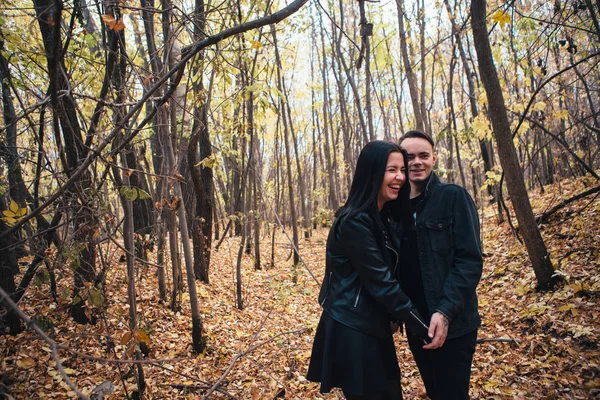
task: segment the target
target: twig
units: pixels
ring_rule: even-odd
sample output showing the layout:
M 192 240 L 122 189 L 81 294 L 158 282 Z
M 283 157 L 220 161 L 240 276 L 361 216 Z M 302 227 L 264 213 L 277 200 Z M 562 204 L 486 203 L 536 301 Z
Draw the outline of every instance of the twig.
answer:
M 50 345 L 53 358 L 57 369 L 63 379 L 67 384 L 78 396 L 81 399 L 89 400 L 89 398 L 79 391 L 79 390 L 70 379 L 66 373 L 63 367 L 58 354 L 58 349 L 63 347 L 46 335 L 43 330 L 36 325 L 34 321 L 29 318 L 17 305 L 4 290 L 0 286 L 0 303 L 4 303 L 4 306 L 10 309 L 45 341 Z
M 479 344 L 489 342 L 499 342 L 510 343 L 521 344 L 522 341 L 517 339 L 507 338 L 479 338 L 481 339 L 477 339 L 476 343 Z
M 476 344 L 480 344 L 488 342 L 499 342 L 510 343 L 521 344 L 522 341 L 517 339 L 507 338 L 480 338 L 476 340 Z M 406 339 L 399 341 L 402 343 L 406 343 L 409 341 Z
M 304 328 L 294 331 L 282 332 L 268 339 L 248 348 L 248 349 L 236 355 L 231 362 L 229 366 L 219 379 L 215 383 L 202 398 L 202 400 L 206 400 L 221 384 L 229 373 L 230 373 L 237 361 L 248 354 L 262 346 L 276 339 L 281 336 L 291 334 L 303 332 L 309 328 Z
M 9 295 L 0 287 L 0 305 L 4 302 L 3 306 L 15 312 L 15 314 L 37 333 L 42 337 L 42 339 L 58 350 L 58 349 L 67 351 L 74 355 L 81 357 L 85 359 L 108 364 L 149 364 L 173 362 L 183 361 L 187 361 L 191 359 L 190 357 L 186 357 L 167 359 L 126 360 L 109 359 L 93 356 L 80 352 L 62 344 L 56 342 L 45 334 L 38 325 L 25 314 L 18 305 L 11 300 Z
M 187 62 L 203 49 L 230 37 L 262 26 L 279 22 L 299 10 L 309 0 L 295 0 L 284 8 L 268 16 L 244 23 L 224 30 L 195 43 L 183 49 L 182 54 L 182 59 L 161 77 L 152 87 L 148 89 L 142 97 L 116 125 L 108 135 L 95 149 L 91 149 L 88 155 L 60 188 L 42 204 L 23 217 L 8 230 L 0 234 L 0 239 L 16 231 L 30 219 L 53 203 L 76 182 L 92 163 L 122 130 L 132 117 L 138 113 L 142 108 L 167 81 L 172 78 L 169 89 L 156 103 L 143 121 L 122 140 L 120 145 L 110 151 L 110 155 L 115 155 L 136 136 L 153 117 L 161 106 L 166 103 L 176 89 L 185 69 Z
M 301 263 L 313 279 L 318 286 L 320 283 L 314 274 L 310 269 L 300 253 L 298 248 L 296 248 L 295 244 L 286 231 L 277 213 L 274 209 L 271 202 L 267 202 L 276 218 L 277 223 L 281 230 L 287 238 L 291 246 L 292 250 L 292 255 L 294 250 L 297 253 Z M 260 196 L 262 196 L 263 191 Z
M 600 52 L 596 52 L 568 66 L 552 75 L 538 86 L 535 91 L 532 95 L 522 115 L 519 119 L 518 123 L 513 132 L 512 137 L 516 136 L 528 113 L 532 105 L 534 100 L 543 87 L 557 77 L 568 71 L 573 68 L 577 67 L 578 65 L 587 61 L 599 55 L 600 55 Z
M 590 290 L 581 290 L 577 292 L 574 294 L 581 296 L 587 296 L 591 297 L 593 296 L 600 297 L 600 291 Z
M 176 389 L 191 390 L 193 389 L 198 390 L 207 389 L 211 387 L 209 385 L 189 384 L 191 385 L 181 384 L 160 384 L 156 386 L 163 387 L 171 387 Z M 226 391 L 222 389 L 215 389 L 220 393 L 226 395 L 228 398 L 237 400 L 238 398 L 232 395 Z
M 257 361 L 249 358 L 249 361 L 253 363 L 260 368 L 262 368 L 267 375 L 268 376 L 275 382 L 281 386 L 283 388 L 292 392 L 291 388 L 283 382 L 276 378 L 278 377 L 273 376 L 273 374 L 266 370 L 265 366 Z M 302 400 L 298 395 L 294 393 L 293 396 L 298 399 Z
M 557 211 L 565 207 L 569 204 L 577 200 L 581 199 L 590 195 L 596 193 L 600 192 L 600 185 L 593 188 L 562 201 L 551 209 L 540 216 L 537 219 L 538 224 L 542 223 L 546 219 Z

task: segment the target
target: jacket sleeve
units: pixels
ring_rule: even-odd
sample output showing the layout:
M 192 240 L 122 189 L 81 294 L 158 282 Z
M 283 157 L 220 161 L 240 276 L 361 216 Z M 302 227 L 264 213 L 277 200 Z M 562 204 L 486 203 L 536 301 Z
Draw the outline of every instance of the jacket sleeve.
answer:
M 454 262 L 444 284 L 444 294 L 436 309 L 451 320 L 464 308 L 465 302 L 475 295 L 476 288 L 481 277 L 483 265 L 481 250 L 479 218 L 473 200 L 464 188 L 454 191 L 452 199 L 453 203 L 452 210 L 454 221 L 452 228 L 452 237 L 454 252 Z
M 343 247 L 359 277 L 362 284 L 363 290 L 367 290 L 376 301 L 384 306 L 393 320 L 406 320 L 411 317 L 410 312 L 414 307 L 410 300 L 401 289 L 399 284 L 393 275 L 392 270 L 393 266 L 387 266 L 374 235 L 375 223 L 367 214 L 360 214 L 344 220 L 340 227 L 339 240 Z

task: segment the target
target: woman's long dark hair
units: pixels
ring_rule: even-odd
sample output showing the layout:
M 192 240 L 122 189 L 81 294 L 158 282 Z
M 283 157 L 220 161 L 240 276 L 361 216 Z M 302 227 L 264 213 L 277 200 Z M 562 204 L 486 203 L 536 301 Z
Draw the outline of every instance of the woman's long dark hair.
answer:
M 377 205 L 377 199 L 387 164 L 389 155 L 394 152 L 402 153 L 406 172 L 406 180 L 399 191 L 398 198 L 385 204 L 380 214 L 388 214 L 398 221 L 406 221 L 410 214 L 410 185 L 408 181 L 408 156 L 405 150 L 398 145 L 392 142 L 377 140 L 368 143 L 362 150 L 358 159 L 348 198 L 345 204 L 336 211 L 336 217 L 340 219 L 352 216 L 364 211 L 371 215 L 379 226 L 383 224 Z

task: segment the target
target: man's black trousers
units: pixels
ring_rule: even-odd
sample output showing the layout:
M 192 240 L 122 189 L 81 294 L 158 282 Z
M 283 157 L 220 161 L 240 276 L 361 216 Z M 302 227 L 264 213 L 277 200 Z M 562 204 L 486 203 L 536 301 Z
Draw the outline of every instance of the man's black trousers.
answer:
M 476 345 L 477 329 L 475 331 L 453 339 L 447 339 L 441 348 L 433 350 L 424 350 L 422 340 L 409 335 L 409 345 L 418 367 L 428 395 L 431 400 L 460 400 L 469 399 L 469 389 L 472 361 Z

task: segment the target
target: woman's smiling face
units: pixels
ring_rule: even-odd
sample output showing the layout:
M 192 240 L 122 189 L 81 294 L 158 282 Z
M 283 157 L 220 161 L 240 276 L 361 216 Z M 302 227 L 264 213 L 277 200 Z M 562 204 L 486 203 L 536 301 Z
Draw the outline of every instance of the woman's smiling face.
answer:
M 393 152 L 389 154 L 383 178 L 382 184 L 379 190 L 378 197 L 378 209 L 381 210 L 386 202 L 394 200 L 398 197 L 399 190 L 404 183 L 406 178 L 406 174 L 403 154 L 399 152 Z

